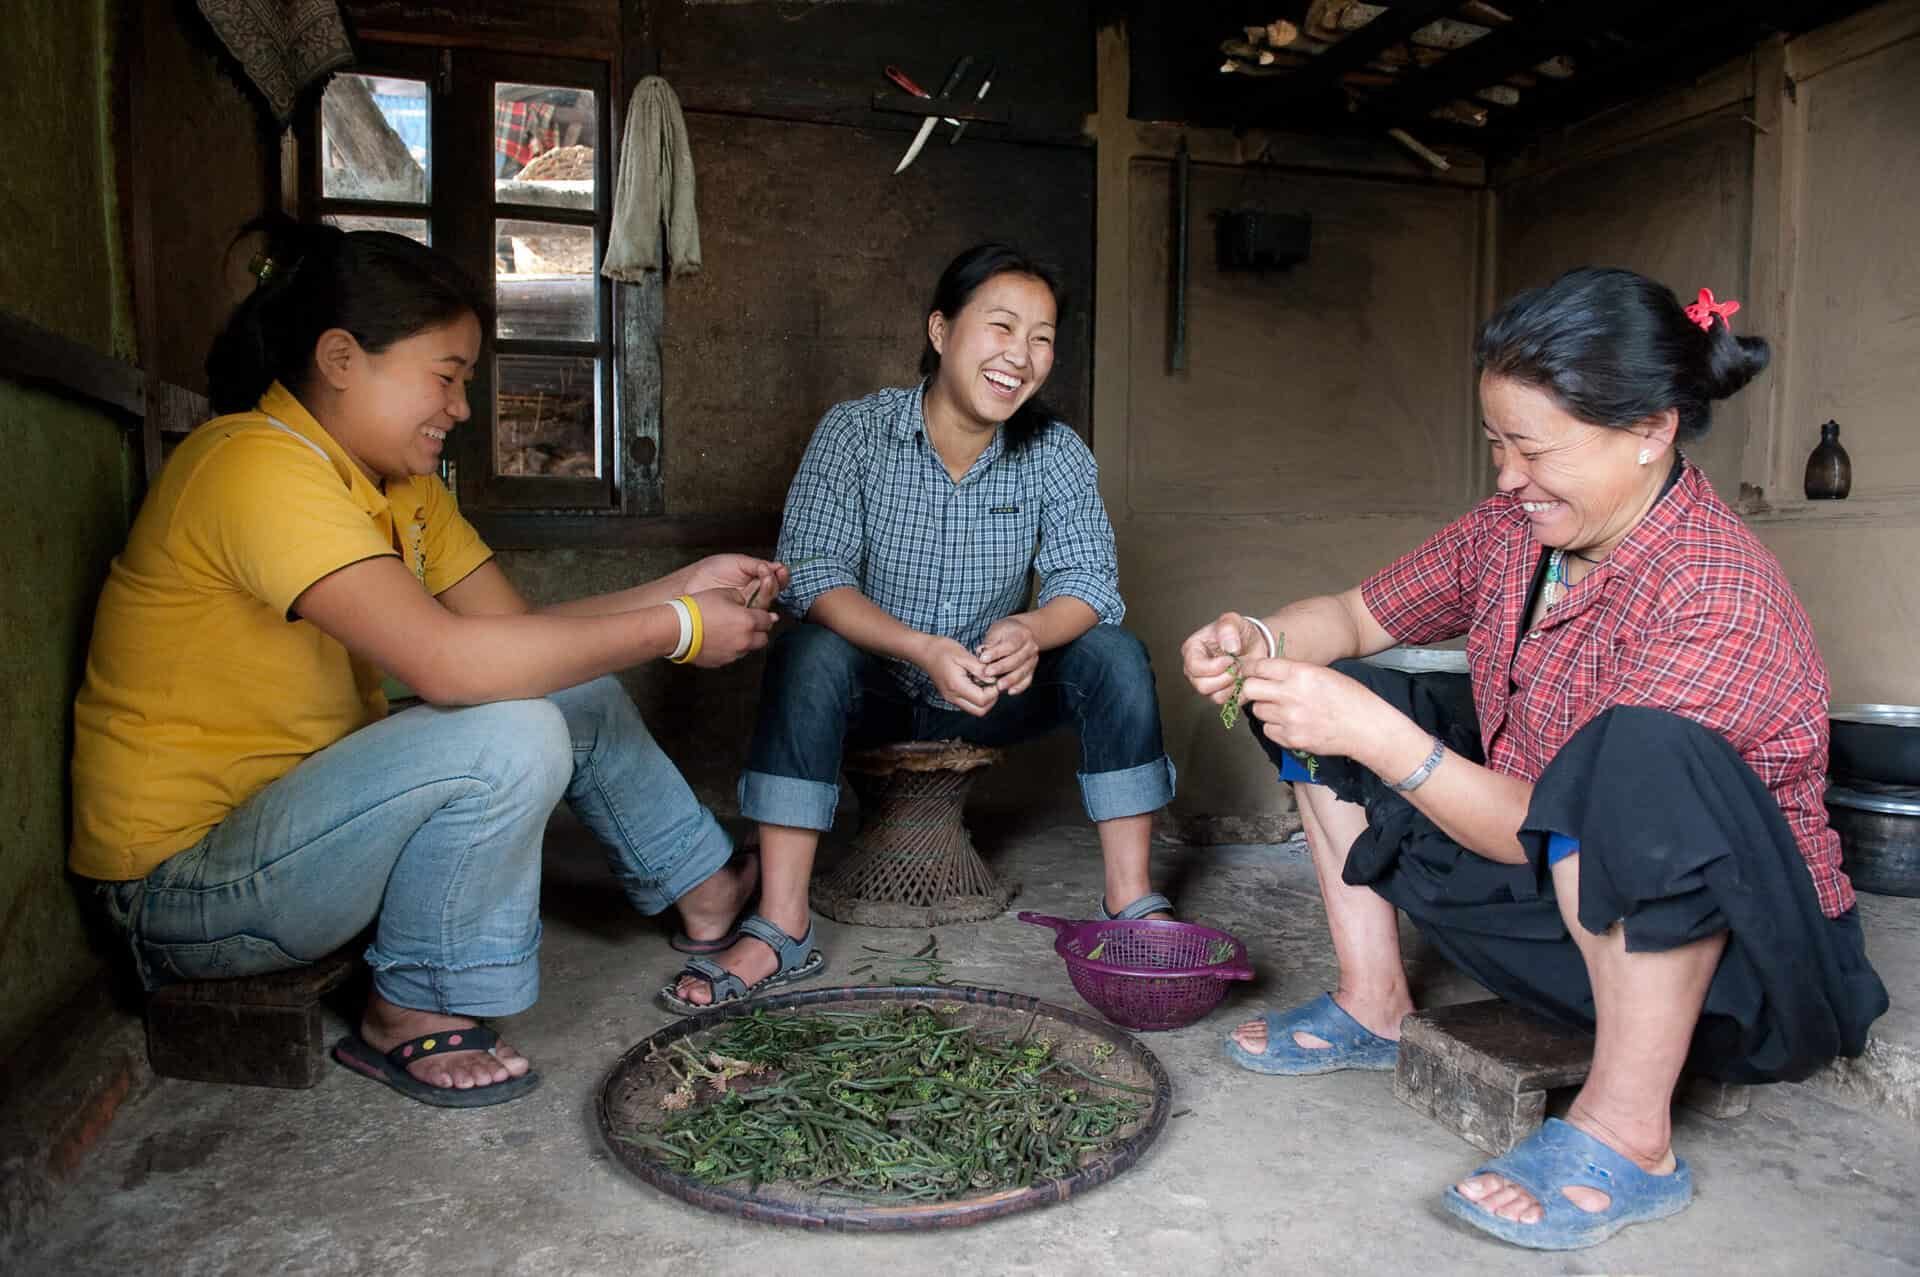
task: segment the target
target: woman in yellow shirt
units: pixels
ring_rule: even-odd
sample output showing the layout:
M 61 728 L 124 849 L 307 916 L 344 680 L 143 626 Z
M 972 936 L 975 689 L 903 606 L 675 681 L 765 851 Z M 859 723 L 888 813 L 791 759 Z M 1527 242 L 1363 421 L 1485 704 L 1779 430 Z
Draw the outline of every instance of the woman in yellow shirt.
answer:
M 256 291 L 236 309 L 207 361 L 215 417 L 182 442 L 147 498 L 103 591 L 76 713 L 73 870 L 97 881 L 107 914 L 128 940 L 144 983 L 255 974 L 315 961 L 372 925 L 373 990 L 358 1030 L 334 1048 L 339 1061 L 427 1103 L 461 1107 L 502 1102 L 533 1089 L 539 1075 L 477 1018 L 521 1012 L 537 998 L 539 852 L 548 815 L 563 796 L 602 840 L 627 896 L 646 914 L 678 906 L 691 945 L 721 943 L 755 882 L 752 862 L 733 867 L 731 842 L 654 741 L 612 672 L 658 657 L 715 668 L 765 646 L 774 615 L 760 607 L 787 584 L 783 566 L 738 555 L 719 555 L 623 591 L 536 610 L 514 588 L 435 475 L 445 437 L 470 417 L 466 388 L 480 357 L 486 298 L 449 260 L 400 235 L 274 222 Z M 410 686 L 426 703 L 387 717 L 382 671 Z

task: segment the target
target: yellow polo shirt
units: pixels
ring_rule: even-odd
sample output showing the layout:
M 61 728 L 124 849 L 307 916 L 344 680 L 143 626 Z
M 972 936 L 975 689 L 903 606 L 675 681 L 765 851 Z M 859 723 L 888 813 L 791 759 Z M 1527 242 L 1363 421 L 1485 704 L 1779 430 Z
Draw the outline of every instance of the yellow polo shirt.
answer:
M 124 550 L 113 562 L 97 610 L 83 686 L 76 700 L 71 868 L 81 876 L 109 880 L 137 879 L 220 823 L 229 812 L 307 757 L 386 714 L 381 673 L 289 609 L 310 585 L 342 567 L 380 555 L 402 556 L 432 595 L 453 586 L 492 556 L 437 477 L 417 477 L 376 487 L 289 391 L 275 383 L 252 412 L 221 416 L 199 427 L 178 446 L 142 506 Z

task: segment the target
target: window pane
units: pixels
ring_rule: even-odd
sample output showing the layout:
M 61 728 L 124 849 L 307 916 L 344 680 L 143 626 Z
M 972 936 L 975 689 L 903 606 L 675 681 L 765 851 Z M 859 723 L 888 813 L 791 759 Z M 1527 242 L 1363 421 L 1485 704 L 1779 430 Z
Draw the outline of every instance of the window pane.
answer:
M 425 203 L 429 194 L 430 150 L 428 87 L 421 81 L 341 73 L 329 84 L 322 101 L 322 194 L 327 197 L 369 199 L 413 203 Z
M 593 209 L 596 175 L 596 96 L 591 90 L 523 84 L 498 83 L 495 92 L 495 144 L 496 198 L 502 201 L 556 207 Z
M 346 231 L 374 230 L 391 232 L 406 236 L 424 245 L 431 244 L 428 222 L 424 218 L 416 219 L 343 214 L 326 214 L 322 221 Z
M 597 335 L 594 228 L 525 221 L 503 220 L 495 223 L 497 332 L 503 338 L 594 341 Z
M 495 473 L 517 476 L 595 477 L 599 476 L 598 362 L 590 357 L 500 355 L 495 359 Z

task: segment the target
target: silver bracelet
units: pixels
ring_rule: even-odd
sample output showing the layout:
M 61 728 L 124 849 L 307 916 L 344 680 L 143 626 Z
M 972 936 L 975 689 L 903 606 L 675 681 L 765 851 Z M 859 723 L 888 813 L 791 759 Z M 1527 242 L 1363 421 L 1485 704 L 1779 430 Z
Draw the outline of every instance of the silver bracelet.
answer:
M 1278 656 L 1278 645 L 1271 629 L 1261 620 L 1250 615 L 1243 614 L 1244 619 L 1257 629 L 1264 638 L 1268 649 L 1268 655 L 1270 659 Z
M 1389 782 L 1388 788 L 1396 792 L 1405 793 L 1415 790 L 1427 781 L 1441 762 L 1446 750 L 1444 743 L 1436 735 L 1433 739 L 1433 749 L 1418 768 L 1398 783 Z

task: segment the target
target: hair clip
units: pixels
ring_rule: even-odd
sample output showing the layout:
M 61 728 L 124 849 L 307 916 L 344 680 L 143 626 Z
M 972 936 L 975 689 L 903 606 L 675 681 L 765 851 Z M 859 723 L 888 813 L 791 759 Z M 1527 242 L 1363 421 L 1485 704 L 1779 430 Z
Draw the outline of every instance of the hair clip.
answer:
M 1697 301 L 1684 307 L 1686 315 L 1702 329 L 1710 331 L 1713 317 L 1717 315 L 1730 326 L 1730 317 L 1741 309 L 1741 303 L 1732 299 L 1716 303 L 1710 288 L 1702 287 Z
M 255 277 L 257 285 L 264 285 L 276 273 L 277 265 L 273 258 L 263 250 L 254 255 L 248 264 L 248 270 Z

